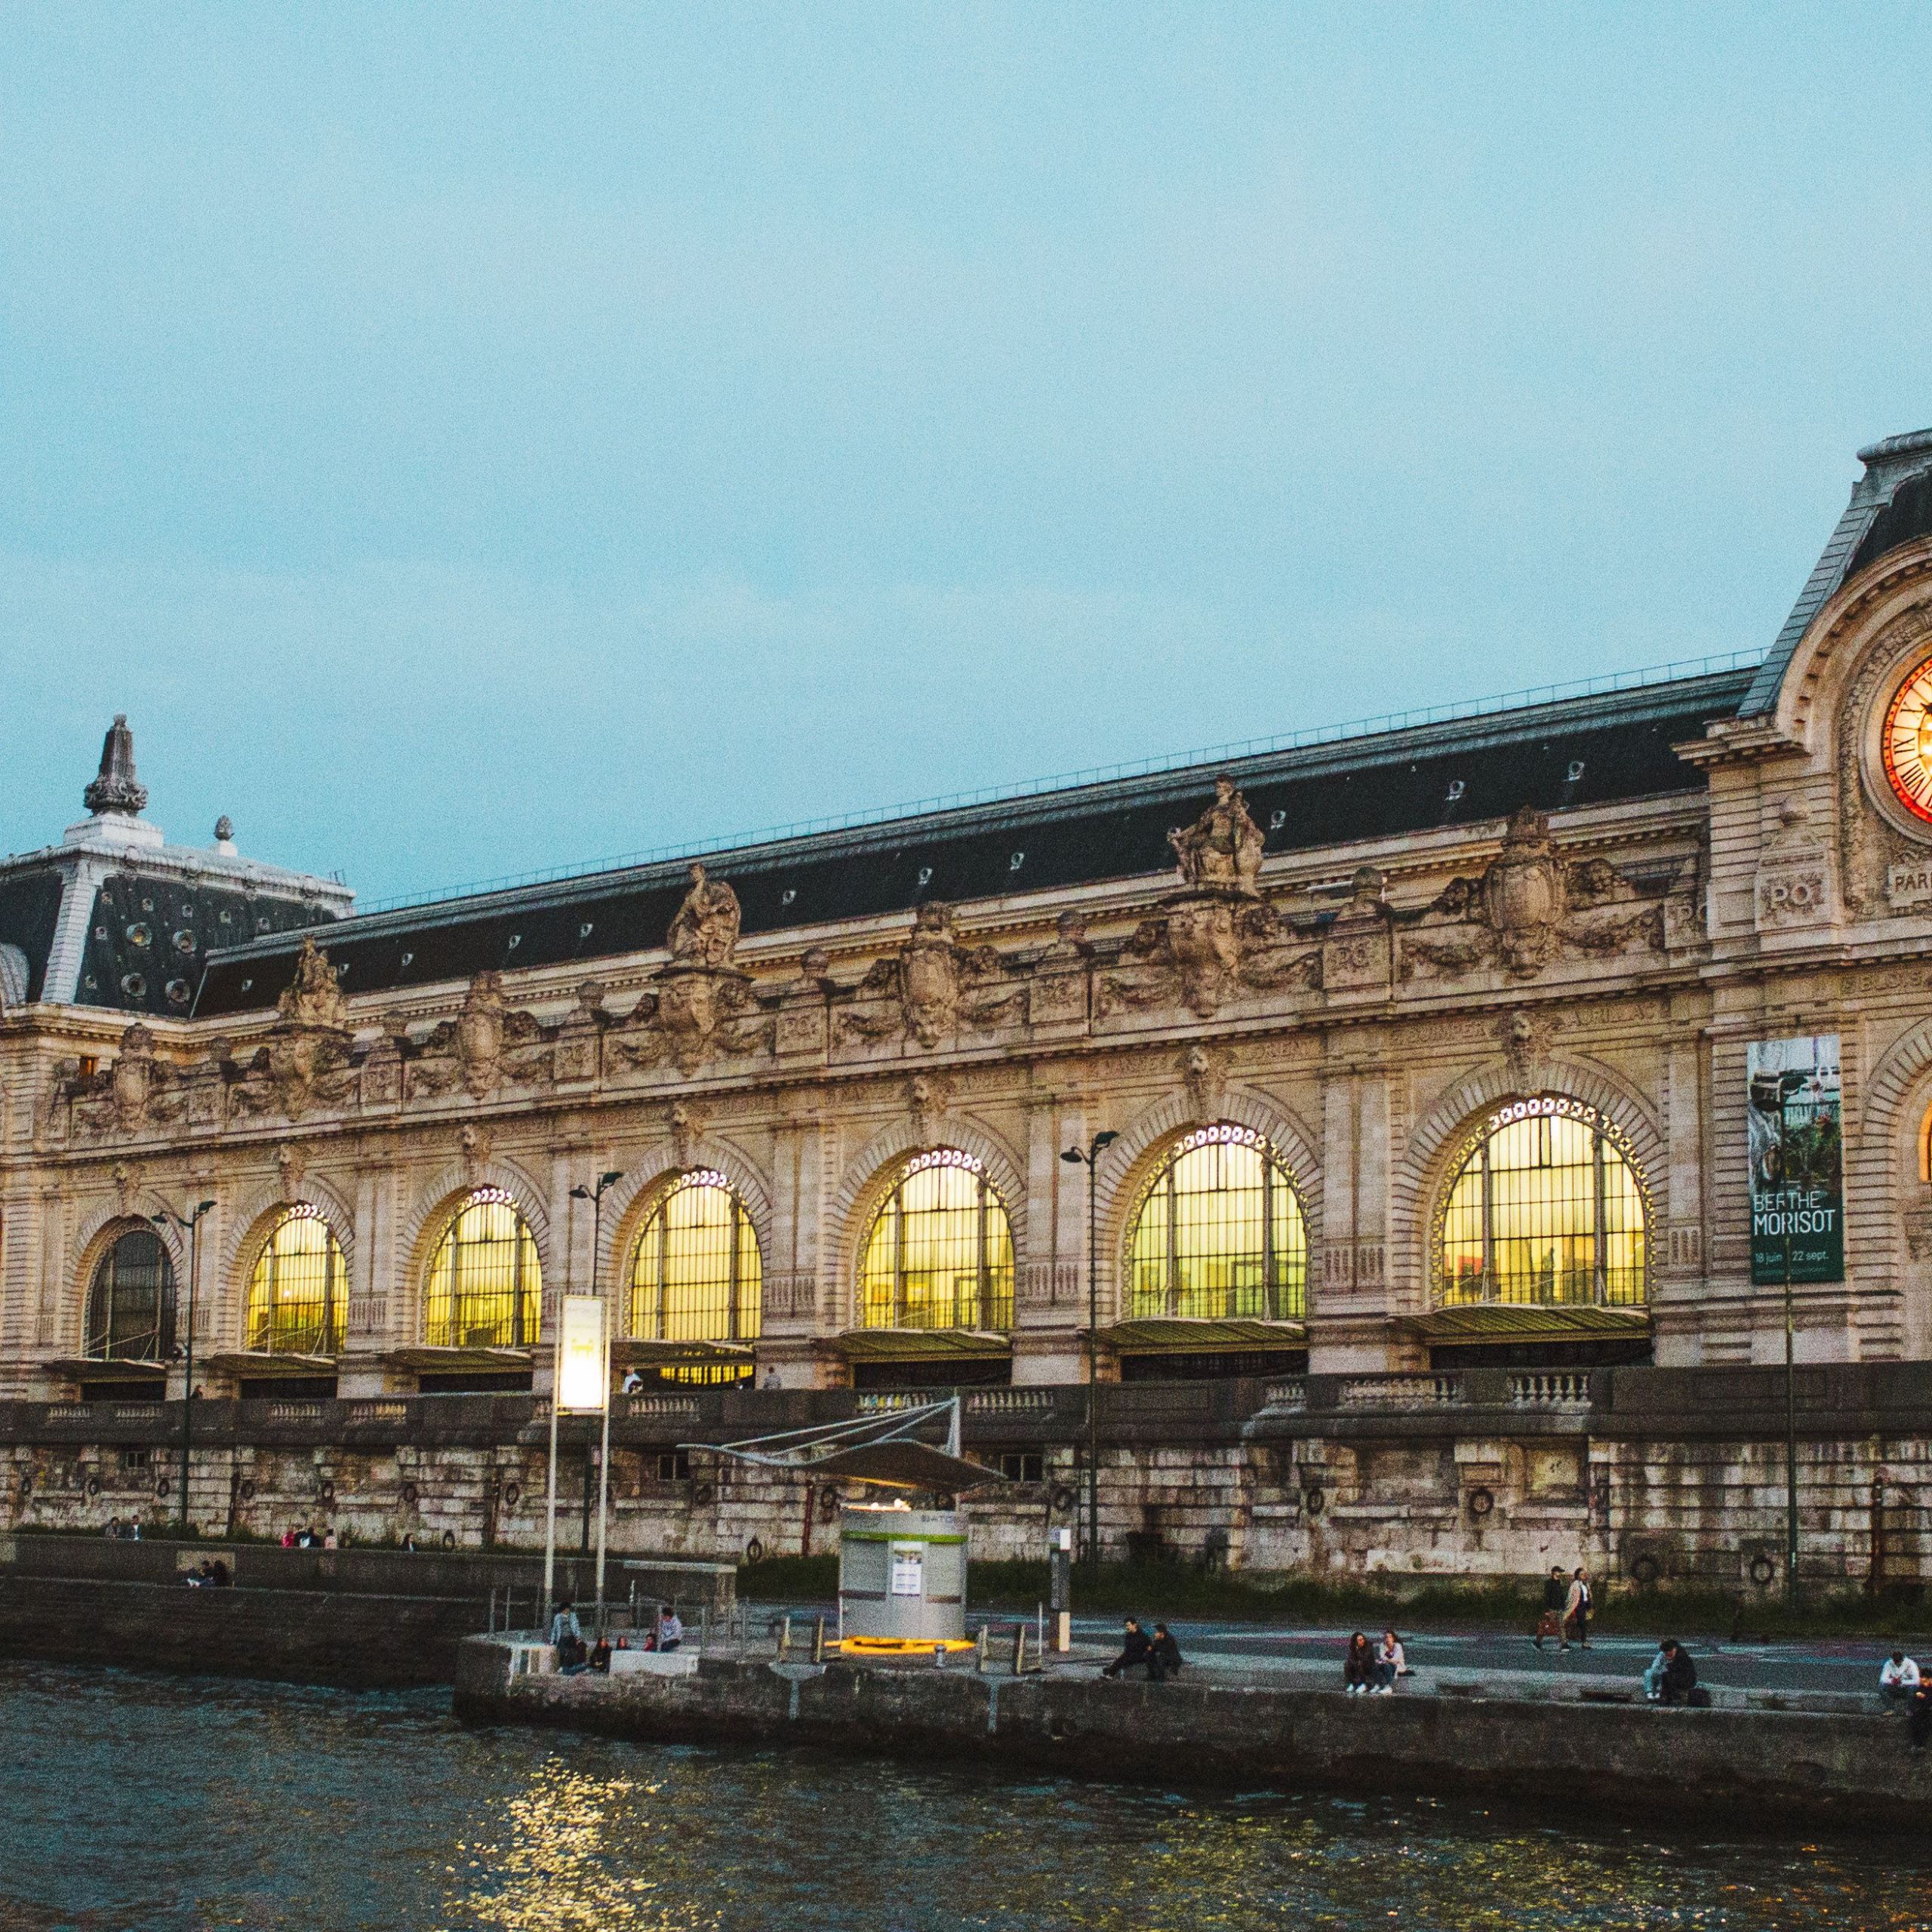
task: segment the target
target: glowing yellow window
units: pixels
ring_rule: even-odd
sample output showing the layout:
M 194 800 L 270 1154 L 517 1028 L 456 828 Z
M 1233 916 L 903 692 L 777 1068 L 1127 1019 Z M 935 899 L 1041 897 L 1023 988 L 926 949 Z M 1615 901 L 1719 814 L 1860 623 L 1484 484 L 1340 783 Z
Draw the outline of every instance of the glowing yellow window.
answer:
M 1306 1239 L 1303 1212 L 1290 1172 L 1266 1138 L 1250 1128 L 1222 1122 L 1185 1135 L 1145 1186 L 1131 1223 L 1128 1254 L 1130 1309 L 1133 1318 L 1168 1317 L 1296 1320 L 1306 1315 Z
M 977 1158 L 959 1150 L 940 1148 L 917 1155 L 903 1165 L 877 1215 L 867 1240 L 860 1279 L 861 1321 L 868 1328 L 1008 1330 L 1012 1325 L 1014 1271 L 1012 1235 L 1006 1208 Z
M 347 1284 L 343 1254 L 325 1219 L 313 1206 L 301 1203 L 281 1215 L 262 1247 L 251 1279 L 247 1304 L 245 1346 L 251 1352 L 335 1357 L 343 1347 Z
M 1622 1134 L 1594 1108 L 1565 1097 L 1546 1096 L 1497 1109 L 1464 1144 L 1437 1220 L 1435 1295 L 1439 1306 L 1488 1303 L 1640 1306 L 1647 1300 L 1647 1195 L 1634 1158 Z
M 485 1187 L 472 1193 L 446 1228 L 430 1263 L 425 1301 L 423 1338 L 431 1346 L 527 1348 L 534 1345 L 538 1330 L 540 1273 L 534 1238 L 509 1194 L 500 1189 Z
M 674 1181 L 652 1208 L 634 1251 L 631 1278 L 629 1332 L 638 1337 L 666 1340 L 749 1340 L 758 1336 L 761 1279 L 759 1249 L 749 1214 L 721 1172 L 707 1169 L 687 1173 Z

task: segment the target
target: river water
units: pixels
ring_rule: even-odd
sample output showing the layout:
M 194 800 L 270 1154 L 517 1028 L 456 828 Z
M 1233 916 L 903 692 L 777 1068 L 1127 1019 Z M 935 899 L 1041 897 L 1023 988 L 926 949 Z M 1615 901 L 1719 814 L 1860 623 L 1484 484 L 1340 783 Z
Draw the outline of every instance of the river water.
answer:
M 448 1717 L 447 1693 L 365 1694 L 0 1665 L 0 1932 L 205 1927 L 457 1928 L 908 1932 L 949 1927 L 1247 1932 L 1247 1929 L 1687 1928 L 1924 1927 L 1932 1924 L 1932 1845 L 1915 1854 L 1890 1844 L 1696 1842 L 1636 1831 L 1540 1826 L 1442 1802 L 1358 1802 L 1269 1793 L 1214 1798 L 759 1751 L 656 1748 L 510 1727 L 466 1730 Z

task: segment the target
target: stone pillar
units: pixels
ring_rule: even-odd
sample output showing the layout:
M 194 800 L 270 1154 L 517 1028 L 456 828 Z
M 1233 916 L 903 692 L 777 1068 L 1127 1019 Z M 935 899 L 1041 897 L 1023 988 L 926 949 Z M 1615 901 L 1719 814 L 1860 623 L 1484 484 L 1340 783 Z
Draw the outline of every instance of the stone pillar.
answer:
M 401 1332 L 401 1316 L 410 1299 L 393 1278 L 398 1263 L 395 1256 L 396 1177 L 393 1169 L 385 1164 L 361 1167 L 354 1176 L 355 1227 L 348 1256 L 349 1278 L 343 1354 L 338 1364 L 338 1395 L 343 1397 L 377 1395 L 389 1392 L 392 1381 L 381 1358 L 385 1351 L 414 1339 Z
M 1056 1095 L 1035 1096 L 1028 1106 L 1025 1254 L 1016 1254 L 1013 1380 L 1017 1384 L 1074 1383 L 1084 1376 L 1084 1355 L 1079 1334 L 1088 1321 L 1084 1266 L 1086 1171 L 1060 1159 L 1063 1148 L 1088 1142 L 1084 1112 L 1067 1114 Z
M 1407 1365 L 1411 1352 L 1392 1346 L 1388 1333 L 1389 1172 L 1391 1155 L 1389 1072 L 1379 1060 L 1332 1065 L 1324 1086 L 1321 1227 L 1311 1260 L 1309 1321 L 1311 1371 L 1318 1373 L 1373 1374 Z

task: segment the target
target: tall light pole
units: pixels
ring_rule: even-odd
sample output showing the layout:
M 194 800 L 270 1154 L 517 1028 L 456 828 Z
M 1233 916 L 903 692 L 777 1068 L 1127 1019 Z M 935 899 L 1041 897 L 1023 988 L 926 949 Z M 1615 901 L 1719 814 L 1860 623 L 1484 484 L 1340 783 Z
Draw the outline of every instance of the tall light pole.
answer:
M 1786 1097 L 1781 1081 L 1779 1097 L 1779 1157 L 1782 1207 L 1786 1417 L 1786 1595 L 1788 1604 L 1795 1607 L 1798 1601 L 1798 1518 L 1795 1353 L 1795 1328 L 1792 1233 L 1793 1206 Z
M 602 1313 L 605 1384 L 602 1393 L 595 1567 L 595 1628 L 600 1638 L 604 1633 L 605 1621 L 606 1529 L 608 1504 L 610 1437 L 609 1364 L 612 1327 L 608 1303 Z M 571 1189 L 571 1198 L 591 1200 L 593 1209 L 593 1241 L 590 1284 L 592 1294 L 598 1294 L 598 1265 L 601 1253 L 601 1205 L 604 1194 L 623 1177 L 621 1171 L 603 1172 L 592 1189 L 580 1185 Z M 556 1402 L 553 1389 L 552 1412 L 553 1429 Z
M 1088 1223 L 1087 1266 L 1090 1318 L 1088 1355 L 1087 1561 L 1091 1571 L 1097 1571 L 1100 1561 L 1098 1469 L 1099 1432 L 1098 1428 L 1099 1380 L 1097 1373 L 1098 1321 L 1097 1213 L 1097 1157 L 1119 1137 L 1113 1130 L 1096 1134 L 1084 1151 L 1075 1145 L 1063 1151 L 1063 1161 L 1085 1166 L 1088 1171 Z
M 168 1208 L 149 1217 L 157 1227 L 171 1224 L 188 1238 L 189 1247 L 189 1272 L 185 1337 L 183 1401 L 179 1497 L 180 1534 L 185 1539 L 189 1534 L 189 1462 L 192 1447 L 194 1337 L 198 1266 L 198 1229 L 203 1218 L 217 1204 L 213 1199 L 201 1201 L 185 1217 Z

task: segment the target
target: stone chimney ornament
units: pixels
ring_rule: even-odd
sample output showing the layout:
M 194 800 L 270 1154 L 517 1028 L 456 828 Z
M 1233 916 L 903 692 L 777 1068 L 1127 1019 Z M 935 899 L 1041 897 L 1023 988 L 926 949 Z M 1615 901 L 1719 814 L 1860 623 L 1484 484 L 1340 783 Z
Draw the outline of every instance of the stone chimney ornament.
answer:
M 137 780 L 132 734 L 124 714 L 116 714 L 104 740 L 97 777 L 84 789 L 84 805 L 91 814 L 137 816 L 147 804 L 148 792 Z

